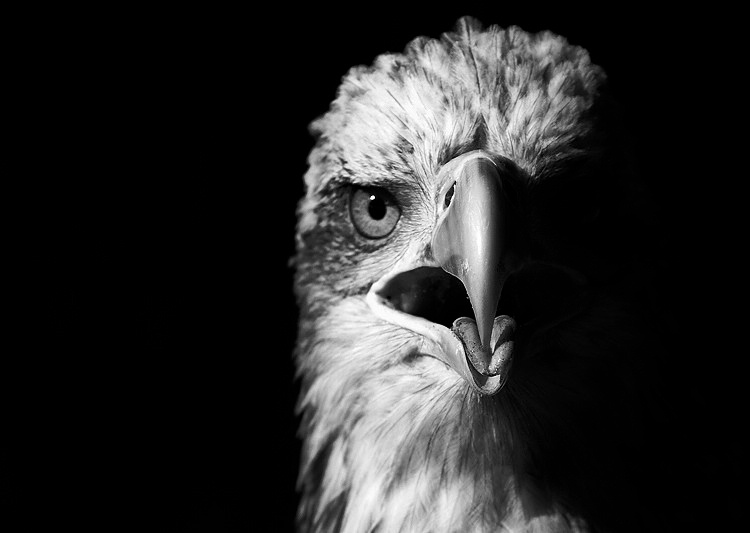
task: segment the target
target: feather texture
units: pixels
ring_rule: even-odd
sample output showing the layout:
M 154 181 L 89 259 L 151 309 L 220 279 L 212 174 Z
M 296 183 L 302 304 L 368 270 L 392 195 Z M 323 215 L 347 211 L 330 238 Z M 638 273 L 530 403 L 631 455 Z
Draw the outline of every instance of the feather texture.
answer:
M 597 147 L 597 139 L 590 137 L 593 117 L 588 115 L 604 77 L 603 71 L 591 63 L 587 52 L 548 32 L 530 35 L 515 27 L 504 30 L 494 26 L 484 31 L 473 19 L 461 19 L 454 33 L 446 33 L 440 41 L 418 37 L 408 45 L 404 53 L 379 56 L 372 67 L 354 67 L 345 77 L 330 111 L 311 125 L 311 130 L 320 140 L 310 157 L 310 169 L 304 178 L 309 192 L 300 207 L 301 219 L 299 228 L 302 233 L 319 223 L 314 210 L 320 199 L 318 195 L 330 181 L 344 175 L 355 181 L 369 182 L 381 177 L 429 186 L 440 166 L 458 154 L 475 148 L 479 140 L 497 153 L 512 159 L 532 176 L 539 176 L 547 166 L 553 166 L 560 160 Z
M 640 279 L 631 275 L 618 277 L 631 263 L 585 251 L 577 225 L 546 224 L 546 215 L 563 211 L 575 220 L 581 195 L 566 196 L 547 183 L 563 180 L 566 166 L 582 160 L 595 167 L 594 178 L 621 192 L 628 168 L 602 117 L 607 115 L 603 70 L 592 64 L 586 51 L 549 32 L 529 34 L 518 28 L 484 27 L 466 17 L 439 39 L 417 38 L 400 54 L 383 54 L 369 67 L 355 67 L 347 74 L 329 111 L 310 126 L 318 141 L 309 158 L 305 196 L 299 203 L 295 288 L 301 312 L 296 360 L 302 387 L 298 408 L 303 415 L 300 433 L 305 439 L 298 484 L 302 497 L 298 520 L 303 531 L 644 531 L 662 531 L 665 524 L 654 512 L 651 489 L 635 492 L 646 467 L 638 454 L 646 438 L 641 424 L 657 409 L 649 400 L 648 359 L 661 348 L 650 341 L 648 317 L 631 303 Z M 542 266 L 554 260 L 582 273 L 591 283 L 563 306 L 560 316 L 522 339 L 528 348 L 506 388 L 495 397 L 480 397 L 442 361 L 424 355 L 423 337 L 375 317 L 363 298 L 372 285 L 405 258 L 427 255 L 436 218 L 440 168 L 455 156 L 480 148 L 514 161 L 520 181 L 518 247 Z M 380 243 L 359 236 L 349 220 L 346 191 L 353 186 L 387 186 L 403 210 L 395 231 Z M 616 249 L 619 235 L 613 232 L 603 250 Z

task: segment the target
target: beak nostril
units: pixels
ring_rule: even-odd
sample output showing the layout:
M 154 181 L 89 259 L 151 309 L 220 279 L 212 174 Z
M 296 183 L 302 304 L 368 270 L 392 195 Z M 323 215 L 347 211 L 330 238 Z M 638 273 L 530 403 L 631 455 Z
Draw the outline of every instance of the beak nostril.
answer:
M 455 192 L 456 183 L 454 180 L 453 183 L 449 190 L 446 193 L 444 201 L 444 206 L 447 208 L 450 204 L 452 199 Z

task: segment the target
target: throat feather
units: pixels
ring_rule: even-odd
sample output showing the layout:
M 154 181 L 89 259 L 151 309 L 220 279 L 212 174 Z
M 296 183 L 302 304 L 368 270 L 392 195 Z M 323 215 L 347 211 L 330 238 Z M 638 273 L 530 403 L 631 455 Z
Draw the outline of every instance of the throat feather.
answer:
M 376 523 L 386 530 L 399 530 L 410 522 L 440 530 L 450 525 L 449 529 L 472 530 L 479 524 L 468 524 L 466 520 L 484 520 L 488 528 L 510 514 L 513 508 L 517 465 L 509 445 L 513 440 L 508 423 L 503 418 L 496 402 L 490 403 L 477 396 L 459 380 L 428 362 L 421 373 L 412 373 L 409 380 L 395 370 L 389 383 L 381 382 L 366 402 L 357 402 L 359 410 L 343 420 L 333 442 L 318 452 L 326 455 L 317 515 L 327 516 L 325 510 L 336 506 L 340 511 L 343 530 L 368 530 Z M 341 491 L 346 492 L 346 507 L 340 509 Z M 414 382 L 420 378 L 433 384 Z

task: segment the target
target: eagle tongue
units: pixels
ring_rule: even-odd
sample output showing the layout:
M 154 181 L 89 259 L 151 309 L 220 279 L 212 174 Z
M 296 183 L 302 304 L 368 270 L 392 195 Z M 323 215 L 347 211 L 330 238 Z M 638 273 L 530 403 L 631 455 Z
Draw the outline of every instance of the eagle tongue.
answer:
M 464 347 L 467 358 L 477 372 L 485 376 L 494 376 L 507 373 L 512 359 L 514 343 L 512 339 L 516 324 L 513 318 L 506 315 L 502 315 L 495 318 L 493 324 L 491 341 L 492 351 L 481 344 L 476 321 L 467 317 L 460 317 L 454 321 L 452 331 L 461 341 Z

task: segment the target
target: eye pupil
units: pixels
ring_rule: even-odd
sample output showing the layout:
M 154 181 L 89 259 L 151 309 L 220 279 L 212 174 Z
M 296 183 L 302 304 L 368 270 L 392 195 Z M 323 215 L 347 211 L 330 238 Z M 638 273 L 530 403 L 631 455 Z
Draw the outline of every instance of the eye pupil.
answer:
M 387 207 L 383 199 L 372 193 L 369 197 L 368 212 L 371 217 L 376 220 L 382 220 L 386 214 Z

